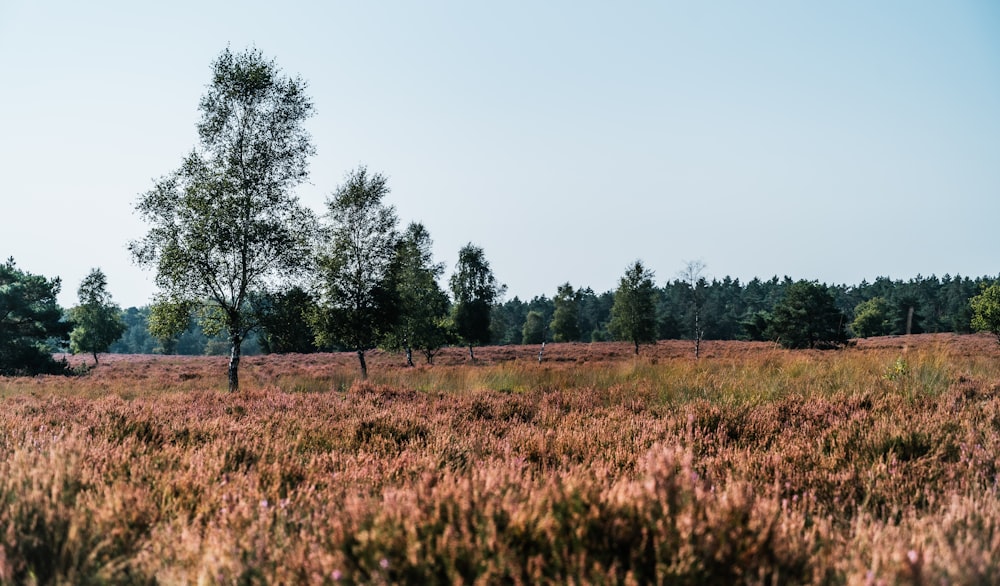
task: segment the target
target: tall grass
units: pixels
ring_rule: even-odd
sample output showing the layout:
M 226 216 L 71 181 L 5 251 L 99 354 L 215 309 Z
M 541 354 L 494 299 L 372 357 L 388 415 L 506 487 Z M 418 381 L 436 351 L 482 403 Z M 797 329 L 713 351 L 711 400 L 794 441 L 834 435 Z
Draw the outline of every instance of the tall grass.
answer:
M 351 362 L 328 364 L 320 357 L 258 358 L 249 362 L 242 394 L 229 395 L 215 361 L 205 360 L 113 361 L 80 379 L 5 379 L 0 388 L 0 583 L 747 583 L 994 583 L 1000 580 L 1000 506 L 996 489 L 1000 467 L 1000 367 L 994 357 L 927 345 L 837 352 L 738 351 L 696 362 L 686 357 L 538 362 L 519 359 L 468 366 L 373 369 L 372 381 L 355 382 Z

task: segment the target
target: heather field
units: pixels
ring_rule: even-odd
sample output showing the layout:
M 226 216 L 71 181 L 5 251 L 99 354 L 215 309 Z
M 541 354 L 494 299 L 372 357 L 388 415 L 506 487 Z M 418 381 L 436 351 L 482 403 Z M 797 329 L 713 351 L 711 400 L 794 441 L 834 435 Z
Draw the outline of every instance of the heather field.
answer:
M 398 355 L 372 353 L 369 382 L 359 382 L 353 354 L 245 357 L 240 394 L 226 394 L 225 358 L 103 356 L 101 366 L 79 377 L 0 378 L 0 584 L 176 583 L 413 583 L 924 584 L 1000 582 L 1000 347 L 988 336 L 927 335 L 871 339 L 839 352 L 786 351 L 764 343 L 706 342 L 697 363 L 687 342 L 660 342 L 635 359 L 628 344 L 549 344 L 539 365 L 538 346 L 482 348 L 471 366 L 463 349 L 446 350 L 433 365 L 407 369 Z

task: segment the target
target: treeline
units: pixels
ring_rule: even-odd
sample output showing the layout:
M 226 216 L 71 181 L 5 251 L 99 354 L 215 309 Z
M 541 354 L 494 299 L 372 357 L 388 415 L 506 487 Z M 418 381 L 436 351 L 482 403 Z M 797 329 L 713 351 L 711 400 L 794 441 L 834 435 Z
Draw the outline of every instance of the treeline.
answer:
M 615 339 L 631 341 L 638 355 L 641 344 L 671 338 L 693 338 L 696 358 L 701 339 L 775 340 L 788 347 L 837 347 L 849 337 L 928 331 L 969 331 L 979 318 L 983 330 L 1000 323 L 1000 288 L 973 313 L 969 300 L 988 279 L 918 277 L 905 283 L 884 278 L 856 286 L 831 286 L 787 278 L 749 281 L 705 279 L 702 262 L 687 263 L 679 277 L 658 287 L 653 272 L 637 261 L 628 267 L 615 290 L 598 294 L 588 287 L 558 286 L 554 296 L 504 301 L 505 288 L 495 277 L 483 249 L 470 242 L 460 250 L 451 276 L 444 281 L 444 265 L 432 259 L 430 233 L 417 221 L 402 229 L 394 207 L 384 201 L 390 190 L 387 178 L 360 165 L 329 195 L 322 217 L 300 203 L 293 190 L 307 180 L 309 161 L 316 152 L 304 123 L 314 112 L 304 79 L 286 74 L 254 48 L 237 54 L 225 49 L 212 65 L 212 79 L 199 103 L 198 142 L 175 169 L 160 177 L 136 202 L 136 211 L 150 229 L 128 245 L 135 263 L 154 272 L 158 291 L 150 307 L 121 310 L 111 299 L 104 273 L 95 268 L 79 287 L 79 305 L 64 313 L 54 302 L 61 283 L 20 270 L 11 258 L 0 270 L 0 374 L 28 374 L 62 369 L 46 351 L 57 345 L 92 355 L 96 365 L 102 352 L 229 354 L 228 389 L 238 391 L 241 353 L 345 350 L 357 353 L 362 377 L 368 376 L 365 353 L 374 348 L 404 352 L 409 365 L 420 355 L 430 364 L 441 347 L 463 344 L 474 361 L 474 347 L 486 344 L 528 344 Z
M 919 276 L 905 281 L 882 277 L 856 285 L 825 285 L 843 316 L 846 332 L 853 337 L 906 334 L 908 322 L 910 333 L 972 332 L 970 299 L 997 279 L 991 277 Z M 728 277 L 720 279 L 698 279 L 694 286 L 679 278 L 656 288 L 655 325 L 658 340 L 696 339 L 695 316 L 698 311 L 702 340 L 768 340 L 761 323 L 774 309 L 794 280 L 789 277 L 742 281 Z M 574 288 L 564 283 L 553 297 L 538 295 L 527 301 L 514 297 L 494 306 L 490 314 L 490 343 L 496 345 L 538 344 L 557 341 L 596 342 L 616 339 L 608 328 L 616 292 L 595 293 L 591 287 Z M 343 345 L 319 345 L 306 318 L 316 305 L 315 296 L 298 287 L 271 298 L 260 329 L 243 343 L 245 354 L 298 352 L 341 351 Z M 134 354 L 160 353 L 190 355 L 225 355 L 231 350 L 225 335 L 208 336 L 194 319 L 183 333 L 161 340 L 149 332 L 150 307 L 131 307 L 120 312 L 127 331 L 108 350 L 113 353 Z M 871 306 L 882 307 L 876 327 L 872 329 Z M 572 322 L 557 318 L 557 308 L 570 315 Z

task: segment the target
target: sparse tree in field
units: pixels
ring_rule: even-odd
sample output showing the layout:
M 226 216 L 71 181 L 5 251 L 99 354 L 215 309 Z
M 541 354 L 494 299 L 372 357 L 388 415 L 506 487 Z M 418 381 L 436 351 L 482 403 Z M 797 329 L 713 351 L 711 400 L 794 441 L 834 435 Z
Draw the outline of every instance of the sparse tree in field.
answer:
M 122 318 L 120 307 L 112 301 L 111 295 L 107 290 L 107 278 L 100 269 L 94 268 L 83 281 L 78 290 L 79 305 L 71 309 L 69 313 L 74 326 L 70 334 L 70 345 L 72 353 L 88 352 L 92 354 L 95 360 L 95 367 L 98 363 L 98 354 L 107 351 L 110 346 L 120 338 L 127 328 Z
M 703 310 L 705 303 L 707 284 L 702 274 L 706 267 L 705 263 L 700 261 L 687 261 L 680 274 L 681 279 L 687 287 L 689 314 L 691 322 L 691 332 L 694 343 L 695 360 L 700 359 L 700 345 L 704 336 L 705 328 L 703 321 Z
M 347 175 L 345 183 L 337 189 L 327 203 L 329 223 L 324 244 L 318 260 L 321 289 L 320 308 L 313 321 L 320 344 L 338 344 L 357 352 L 362 378 L 367 378 L 366 352 L 378 346 L 392 330 L 396 323 L 398 308 L 393 270 L 398 236 L 396 231 L 397 219 L 394 208 L 382 202 L 389 191 L 387 180 L 382 174 L 371 174 L 362 166 Z
M 428 364 L 432 363 L 434 355 L 443 347 L 453 342 L 454 336 L 448 324 L 449 298 L 437 282 L 444 270 L 443 263 L 434 263 L 431 249 L 432 241 L 426 228 L 421 223 L 410 223 L 397 245 L 393 270 L 399 305 L 399 319 L 386 341 L 386 347 L 405 350 L 407 366 L 413 366 L 412 353 L 414 348 L 423 353 Z
M 454 301 L 452 316 L 455 330 L 468 346 L 471 360 L 475 360 L 473 346 L 489 343 L 491 336 L 490 324 L 492 307 L 502 295 L 505 288 L 496 281 L 482 248 L 469 243 L 459 251 L 459 258 L 456 269 L 449 282 Z
M 970 299 L 970 306 L 972 310 L 971 326 L 978 331 L 986 331 L 992 333 L 1000 344 L 1000 283 L 995 282 L 987 286 L 984 282 L 981 292 Z
M 579 315 L 579 295 L 568 282 L 558 287 L 553 301 L 555 308 L 550 326 L 554 342 L 568 342 L 575 341 L 580 338 Z
M 49 279 L 23 271 L 16 266 L 13 258 L 9 258 L 6 262 L 0 265 L 0 376 L 60 373 L 65 371 L 65 365 L 55 361 L 46 346 L 46 341 L 53 338 L 63 340 L 67 339 L 70 324 L 62 320 L 63 313 L 56 300 L 61 287 L 60 278 Z
M 788 286 L 782 299 L 775 306 L 771 316 L 768 328 L 771 337 L 787 348 L 803 348 L 834 347 L 846 342 L 845 323 L 845 316 L 836 306 L 834 298 L 827 287 L 818 283 L 801 280 Z
M 212 65 L 212 80 L 200 102 L 199 145 L 184 160 L 180 168 L 156 182 L 153 189 L 142 196 L 135 207 L 152 227 L 144 239 L 130 243 L 131 252 L 140 266 L 154 268 L 161 301 L 175 310 L 193 309 L 207 331 L 225 331 L 231 346 L 228 376 L 230 391 L 237 391 L 242 342 L 258 323 L 259 315 L 252 302 L 255 296 L 278 290 L 309 268 L 316 222 L 312 212 L 300 205 L 291 190 L 308 178 L 307 162 L 315 150 L 303 125 L 313 110 L 303 79 L 284 76 L 274 61 L 266 59 L 255 48 L 236 55 L 226 48 Z M 177 325 L 184 320 L 165 320 L 160 325 Z
M 889 318 L 890 307 L 883 297 L 874 297 L 858 304 L 855 308 L 855 317 L 850 326 L 851 330 L 856 337 L 861 338 L 888 335 L 892 329 L 892 324 Z
M 645 268 L 641 261 L 637 261 L 626 270 L 614 295 L 614 303 L 611 310 L 609 329 L 616 339 L 633 341 L 636 355 L 638 355 L 640 343 L 652 343 L 656 341 L 656 295 L 653 272 Z

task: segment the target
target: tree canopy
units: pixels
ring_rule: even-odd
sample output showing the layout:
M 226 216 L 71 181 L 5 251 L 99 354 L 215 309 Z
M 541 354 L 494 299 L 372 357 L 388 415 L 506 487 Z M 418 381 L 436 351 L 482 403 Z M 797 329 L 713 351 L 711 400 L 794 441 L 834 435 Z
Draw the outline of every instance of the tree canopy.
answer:
M 144 238 L 129 245 L 135 260 L 142 266 L 156 270 L 156 284 L 161 290 L 160 301 L 175 308 L 202 309 L 195 314 L 205 322 L 206 331 L 225 330 L 231 343 L 229 389 L 236 392 L 242 340 L 259 323 L 253 296 L 276 291 L 310 266 L 315 216 L 290 192 L 308 177 L 308 160 L 315 152 L 303 123 L 312 115 L 313 107 L 301 78 L 284 76 L 276 64 L 254 49 L 235 54 L 226 48 L 212 65 L 212 80 L 200 102 L 199 144 L 183 161 L 179 169 L 162 178 L 135 205 L 139 213 L 152 227 Z
M 429 233 L 423 225 L 415 222 L 410 224 L 398 242 L 393 270 L 399 308 L 399 319 L 386 341 L 386 347 L 405 350 L 408 365 L 413 367 L 412 350 L 416 348 L 423 353 L 428 364 L 432 362 L 434 356 L 440 348 L 455 341 L 447 320 L 451 301 L 437 282 L 444 270 L 443 264 L 433 262 L 431 247 L 432 243 Z
M 994 283 L 988 286 L 984 286 L 981 292 L 970 300 L 970 304 L 973 313 L 972 320 L 972 325 L 976 330 L 989 332 L 996 336 L 1000 344 L 1000 283 Z
M 491 314 L 493 306 L 502 295 L 504 287 L 498 283 L 492 271 L 482 248 L 469 243 L 461 249 L 455 271 L 449 282 L 454 301 L 452 317 L 456 332 L 468 346 L 471 360 L 475 360 L 473 346 L 490 343 L 491 334 Z
M 69 314 L 74 326 L 70 334 L 70 348 L 75 353 L 85 352 L 93 355 L 96 367 L 98 363 L 98 354 L 107 351 L 112 344 L 119 339 L 126 330 L 126 326 L 122 318 L 120 307 L 112 301 L 111 295 L 107 290 L 107 278 L 99 268 L 94 268 L 82 282 L 78 290 L 79 305 L 71 309 Z
M 322 296 L 315 324 L 319 342 L 339 344 L 357 353 L 363 378 L 367 376 L 366 351 L 375 348 L 390 333 L 396 322 L 399 308 L 393 276 L 393 266 L 398 238 L 396 230 L 397 220 L 394 208 L 381 200 L 389 193 L 387 180 L 381 173 L 370 174 L 363 166 L 348 174 L 344 184 L 337 189 L 327 203 L 329 223 L 324 244 L 318 260 Z
M 635 354 L 639 355 L 639 347 L 641 343 L 655 342 L 657 338 L 656 325 L 656 298 L 653 272 L 644 267 L 641 261 L 636 260 L 626 271 L 625 275 L 621 278 L 614 296 L 614 304 L 611 309 L 611 319 L 608 330 L 619 340 L 633 341 Z
M 780 302 L 774 307 L 768 327 L 769 335 L 784 346 L 790 348 L 803 348 L 834 347 L 846 341 L 845 325 L 846 317 L 837 307 L 833 296 L 827 287 L 816 282 L 801 280 L 789 286 Z
M 61 342 L 67 340 L 70 324 L 62 319 L 64 314 L 55 300 L 62 286 L 59 278 L 47 279 L 42 276 L 29 273 L 18 268 L 13 258 L 9 258 L 4 264 L 0 264 L 0 376 L 64 373 L 67 365 L 54 360 L 47 343 L 51 338 Z

